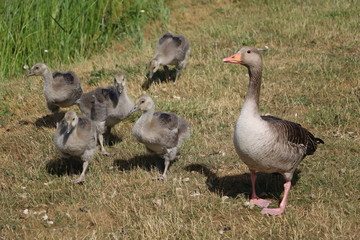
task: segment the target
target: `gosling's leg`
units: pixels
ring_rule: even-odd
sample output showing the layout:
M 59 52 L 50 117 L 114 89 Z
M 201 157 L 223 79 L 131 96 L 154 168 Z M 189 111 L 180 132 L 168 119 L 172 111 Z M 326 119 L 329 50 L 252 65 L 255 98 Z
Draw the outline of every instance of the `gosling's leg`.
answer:
M 83 164 L 83 170 L 79 177 L 77 179 L 73 180 L 72 179 L 72 183 L 79 184 L 77 183 L 81 183 L 85 181 L 85 173 L 88 167 L 89 163 L 90 162 L 86 161 Z

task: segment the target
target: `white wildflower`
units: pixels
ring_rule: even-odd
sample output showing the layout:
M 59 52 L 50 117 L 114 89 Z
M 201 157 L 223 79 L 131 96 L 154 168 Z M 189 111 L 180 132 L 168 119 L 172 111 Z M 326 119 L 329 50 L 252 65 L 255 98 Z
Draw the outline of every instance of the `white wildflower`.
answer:
M 157 200 L 153 200 L 153 204 L 158 205 L 156 206 L 161 206 L 163 202 L 163 200 L 161 199 L 155 199 Z
M 192 194 L 189 195 L 192 197 L 197 197 L 201 195 L 199 191 L 198 190 L 196 191 Z
M 243 204 L 244 206 L 249 208 L 252 209 L 255 207 L 255 204 L 254 204 L 249 201 L 245 201 Z
M 190 178 L 184 178 L 183 177 L 182 182 L 186 182 L 190 181 Z
M 29 213 L 29 210 L 27 209 L 26 209 L 22 212 L 26 215 L 30 214 Z
M 29 66 L 28 65 L 24 65 L 23 68 L 25 70 L 29 69 Z
M 222 202 L 224 202 L 228 199 L 230 198 L 228 196 L 224 196 L 221 198 Z

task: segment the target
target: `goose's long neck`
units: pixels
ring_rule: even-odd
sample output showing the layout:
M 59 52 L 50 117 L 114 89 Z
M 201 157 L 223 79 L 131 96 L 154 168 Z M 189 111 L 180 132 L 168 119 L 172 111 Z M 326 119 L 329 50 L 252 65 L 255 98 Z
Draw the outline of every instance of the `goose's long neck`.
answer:
M 262 72 L 262 66 L 258 66 L 254 67 L 248 67 L 249 79 L 248 91 L 245 100 L 241 113 L 247 113 L 251 114 L 255 116 L 259 116 L 259 101 L 261 84 Z

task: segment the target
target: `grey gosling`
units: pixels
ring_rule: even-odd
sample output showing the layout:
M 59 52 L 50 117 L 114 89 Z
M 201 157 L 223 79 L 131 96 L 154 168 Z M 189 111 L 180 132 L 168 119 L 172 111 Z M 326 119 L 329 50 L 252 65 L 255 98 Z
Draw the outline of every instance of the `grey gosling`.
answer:
M 175 84 L 177 79 L 178 79 L 182 70 L 186 66 L 190 53 L 190 44 L 188 40 L 184 36 L 178 35 L 174 35 L 168 32 L 159 39 L 155 55 L 149 64 L 148 69 L 148 79 L 152 79 L 154 73 L 158 70 L 160 66 L 163 66 L 166 76 L 167 80 L 169 76 L 169 72 L 168 65 L 176 65 L 176 75 L 174 83 Z
M 104 149 L 103 133 L 108 141 L 111 130 L 111 128 L 130 115 L 130 111 L 133 107 L 134 103 L 127 94 L 126 87 L 126 80 L 123 74 L 116 74 L 114 78 L 114 86 L 102 87 L 97 88 L 87 93 L 84 93 L 81 97 L 77 102 L 78 105 L 81 111 L 87 116 L 98 123 L 97 126 L 99 135 L 98 136 L 101 147 L 101 152 L 106 155 L 110 154 Z M 104 127 L 103 124 L 104 121 Z
M 71 156 L 80 157 L 83 162 L 83 168 L 82 172 L 78 178 L 72 181 L 74 183 L 80 183 L 85 181 L 85 173 L 92 158 L 97 149 L 97 140 L 96 127 L 93 121 L 86 117 L 78 117 L 76 113 L 72 111 L 68 111 L 65 115 L 63 119 L 58 123 L 54 139 L 56 148 L 58 149 L 63 156 L 67 158 Z
M 239 52 L 232 56 L 223 59 L 224 62 L 244 65 L 248 69 L 249 79 L 248 91 L 239 117 L 235 126 L 234 139 L 234 145 L 237 153 L 241 159 L 249 167 L 251 174 L 252 194 L 250 202 L 262 208 L 261 214 L 278 215 L 284 212 L 289 193 L 291 186 L 291 182 L 294 172 L 301 160 L 315 152 L 319 143 L 324 144 L 323 140 L 315 137 L 307 130 L 299 124 L 271 116 L 260 116 L 259 111 L 259 102 L 263 65 L 262 58 L 259 49 L 251 47 L 243 47 Z M 270 201 L 259 198 L 256 194 L 255 186 L 256 178 L 256 172 L 272 173 L 276 172 L 282 174 L 285 179 L 284 190 L 284 196 L 278 208 L 267 208 L 270 203 Z
M 170 162 L 176 158 L 177 150 L 181 145 L 190 135 L 190 127 L 184 119 L 173 113 L 163 112 L 159 111 L 154 113 L 155 106 L 151 97 L 145 95 L 139 98 L 131 112 L 141 110 L 142 114 L 135 124 L 132 130 L 132 134 L 135 139 L 146 146 L 146 148 L 149 152 L 161 155 L 165 162 L 165 169 L 160 179 L 166 179 L 166 175 Z
M 71 71 L 65 72 L 52 72 L 48 66 L 43 63 L 36 63 L 31 69 L 27 76 L 42 76 L 44 80 L 44 92 L 45 98 L 47 102 L 47 106 L 50 111 L 54 113 L 58 112 L 60 108 L 67 107 L 74 105 L 76 101 L 80 98 L 83 92 L 81 84 L 79 79 L 75 73 Z

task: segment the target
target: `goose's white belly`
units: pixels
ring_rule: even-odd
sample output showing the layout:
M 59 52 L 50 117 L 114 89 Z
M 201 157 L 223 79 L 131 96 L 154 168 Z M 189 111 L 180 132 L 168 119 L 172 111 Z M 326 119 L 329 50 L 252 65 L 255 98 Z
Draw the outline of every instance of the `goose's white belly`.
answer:
M 278 170 L 273 164 L 273 147 L 275 140 L 275 138 L 272 133 L 266 122 L 259 117 L 248 117 L 248 118 L 240 116 L 237 122 L 235 127 L 234 138 L 234 145 L 237 153 L 241 159 L 251 169 L 263 172 L 275 172 Z
M 291 145 L 280 140 L 278 133 L 272 130 L 266 121 L 262 120 L 261 117 L 248 117 L 240 116 L 235 126 L 234 141 L 234 145 L 237 152 L 242 161 L 251 169 L 254 170 L 267 173 L 271 173 L 275 172 L 284 173 L 293 171 L 301 160 L 305 155 L 299 152 L 299 148 L 291 146 Z

